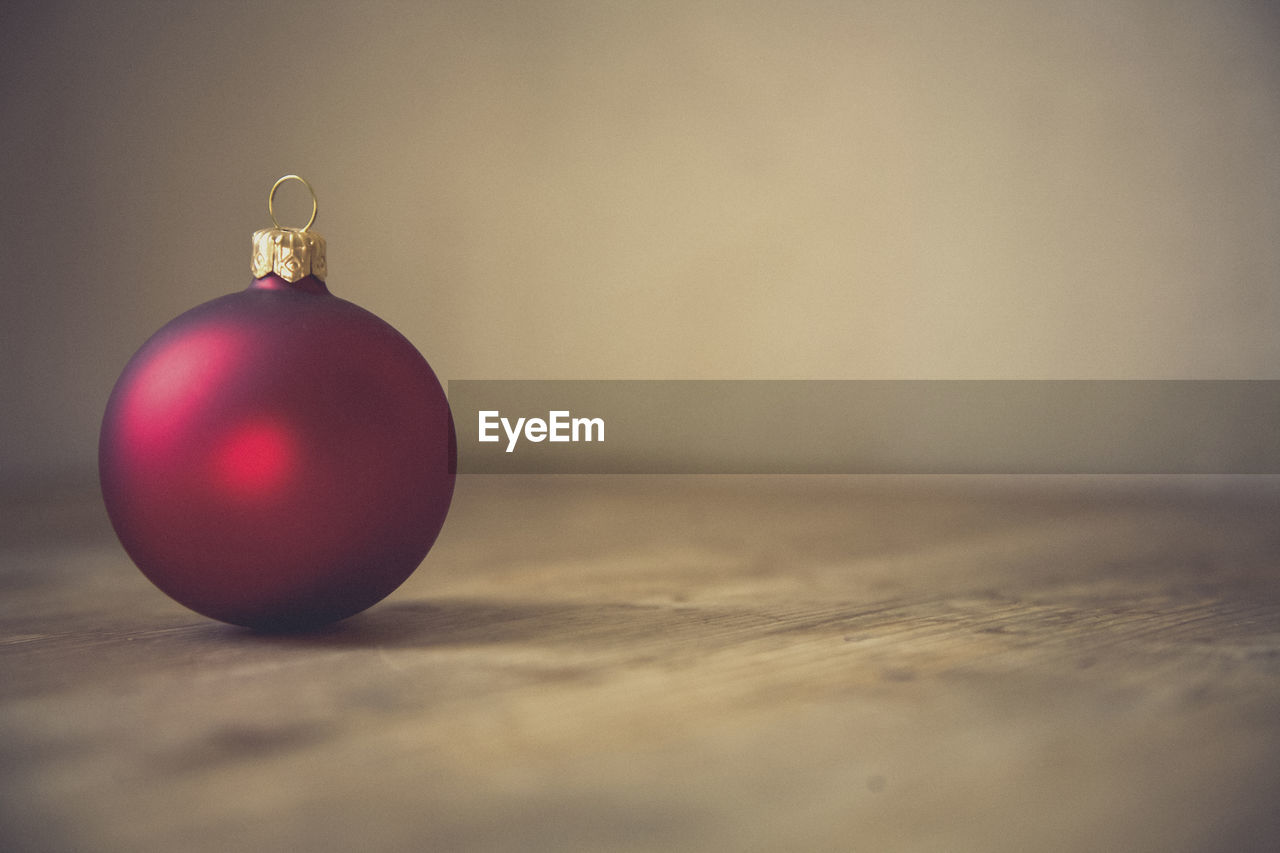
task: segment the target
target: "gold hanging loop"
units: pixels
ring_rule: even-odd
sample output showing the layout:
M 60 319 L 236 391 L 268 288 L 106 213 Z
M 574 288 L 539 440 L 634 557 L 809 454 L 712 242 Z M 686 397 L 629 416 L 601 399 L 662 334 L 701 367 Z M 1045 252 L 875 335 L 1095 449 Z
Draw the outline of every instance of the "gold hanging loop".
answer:
M 268 199 L 268 212 L 277 229 L 306 232 L 315 221 L 318 210 L 318 202 L 316 194 L 310 183 L 300 176 L 293 174 L 289 174 L 278 179 L 271 189 Z M 312 210 L 310 218 L 301 229 L 290 228 L 279 223 L 274 212 L 274 197 L 279 187 L 285 182 L 291 180 L 300 181 L 307 189 L 311 196 L 312 202 Z

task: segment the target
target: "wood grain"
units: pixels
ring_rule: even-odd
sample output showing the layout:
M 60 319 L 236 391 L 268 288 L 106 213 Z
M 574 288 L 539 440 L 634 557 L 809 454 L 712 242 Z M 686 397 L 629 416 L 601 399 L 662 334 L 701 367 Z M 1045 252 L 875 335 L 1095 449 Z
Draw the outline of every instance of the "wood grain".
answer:
M 169 602 L 139 575 L 112 539 L 91 490 L 7 497 L 0 527 L 0 849 L 17 851 L 426 850 L 501 851 L 623 850 L 1238 851 L 1280 849 L 1280 489 L 1273 480 L 1183 478 L 464 477 L 442 539 L 418 573 L 383 605 L 328 630 L 304 635 L 262 635 L 206 621 Z

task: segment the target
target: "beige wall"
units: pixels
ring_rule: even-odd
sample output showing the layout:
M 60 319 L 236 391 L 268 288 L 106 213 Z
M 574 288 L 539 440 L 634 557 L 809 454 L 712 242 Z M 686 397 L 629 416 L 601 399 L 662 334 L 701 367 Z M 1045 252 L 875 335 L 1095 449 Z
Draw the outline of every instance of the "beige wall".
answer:
M 901 2 L 459 2 L 445 3 L 7 4 L 0 14 L 0 253 L 4 307 L 0 313 L 0 476 L 92 470 L 99 414 L 120 367 L 150 332 L 186 308 L 247 284 L 249 233 L 265 224 L 265 192 L 278 175 L 296 170 L 314 182 L 323 205 L 316 229 L 330 241 L 331 290 L 385 316 L 419 346 L 443 378 L 1280 378 L 1280 21 L 1263 2 Z

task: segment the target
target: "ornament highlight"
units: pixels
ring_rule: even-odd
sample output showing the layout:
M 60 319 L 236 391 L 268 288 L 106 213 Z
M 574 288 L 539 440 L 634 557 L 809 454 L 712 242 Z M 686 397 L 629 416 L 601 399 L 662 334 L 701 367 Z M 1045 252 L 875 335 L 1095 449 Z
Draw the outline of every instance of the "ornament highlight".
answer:
M 332 622 L 364 610 L 387 596 L 417 568 L 435 541 L 447 515 L 455 483 L 456 439 L 447 399 L 431 367 L 407 339 L 377 316 L 328 292 L 325 240 L 309 231 L 319 206 L 312 190 L 312 219 L 298 230 L 279 225 L 272 203 L 280 185 L 299 176 L 287 175 L 275 183 L 267 199 L 274 227 L 254 233 L 251 285 L 187 311 L 156 332 L 128 362 L 108 401 L 100 433 L 99 464 L 103 500 L 120 542 L 142 572 L 162 591 L 192 610 L 221 621 L 261 629 L 296 629 Z

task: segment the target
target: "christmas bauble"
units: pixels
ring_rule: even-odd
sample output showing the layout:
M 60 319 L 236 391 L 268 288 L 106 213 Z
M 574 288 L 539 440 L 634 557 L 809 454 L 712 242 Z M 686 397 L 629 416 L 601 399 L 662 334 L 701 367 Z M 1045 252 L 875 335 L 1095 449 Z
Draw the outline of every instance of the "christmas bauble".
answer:
M 375 604 L 399 586 L 423 560 L 443 525 L 453 493 L 456 448 L 450 409 L 438 379 L 420 353 L 388 323 L 327 290 L 323 239 L 308 231 L 276 227 L 255 233 L 254 280 L 247 289 L 201 304 L 162 327 L 129 361 L 109 398 L 100 435 L 100 477 L 106 508 L 124 548 L 147 577 L 171 598 L 208 617 L 256 628 L 299 628 L 344 618 Z

